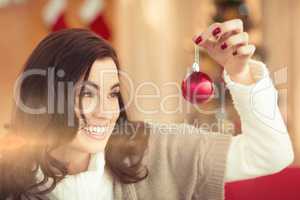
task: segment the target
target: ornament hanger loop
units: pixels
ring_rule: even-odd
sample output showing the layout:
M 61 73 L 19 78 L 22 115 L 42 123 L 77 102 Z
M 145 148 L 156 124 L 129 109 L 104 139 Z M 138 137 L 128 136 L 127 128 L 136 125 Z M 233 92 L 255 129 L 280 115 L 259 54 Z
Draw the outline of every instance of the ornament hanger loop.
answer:
M 198 45 L 194 45 L 194 62 L 192 66 L 193 70 L 194 71 L 199 72 L 200 70 L 200 54 L 199 56 L 200 49 Z

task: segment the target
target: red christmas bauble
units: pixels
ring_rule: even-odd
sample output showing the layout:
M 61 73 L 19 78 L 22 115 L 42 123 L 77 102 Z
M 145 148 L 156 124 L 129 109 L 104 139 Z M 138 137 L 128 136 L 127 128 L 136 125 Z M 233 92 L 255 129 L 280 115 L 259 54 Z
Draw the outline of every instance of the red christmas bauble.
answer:
M 207 101 L 212 97 L 214 90 L 213 84 L 212 81 L 208 75 L 202 72 L 193 72 L 185 78 L 182 82 L 181 88 L 182 90 L 182 94 L 185 99 L 193 104 L 197 104 L 206 102 Z

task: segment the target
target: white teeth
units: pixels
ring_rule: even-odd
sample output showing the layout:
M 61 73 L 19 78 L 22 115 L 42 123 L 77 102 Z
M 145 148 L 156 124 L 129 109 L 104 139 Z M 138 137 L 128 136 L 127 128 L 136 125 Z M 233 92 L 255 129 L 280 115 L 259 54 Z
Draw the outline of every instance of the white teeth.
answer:
M 104 132 L 107 128 L 108 127 L 93 126 L 89 126 L 87 127 L 86 127 L 83 129 L 87 131 L 91 134 L 100 134 Z

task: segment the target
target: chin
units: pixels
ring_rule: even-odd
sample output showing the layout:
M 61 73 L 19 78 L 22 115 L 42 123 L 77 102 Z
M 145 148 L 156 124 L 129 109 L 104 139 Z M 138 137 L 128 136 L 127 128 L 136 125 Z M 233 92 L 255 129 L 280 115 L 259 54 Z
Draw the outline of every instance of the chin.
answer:
M 107 140 L 96 142 L 98 143 L 90 143 L 86 145 L 85 146 L 85 150 L 87 153 L 91 153 L 94 154 L 92 153 L 104 152 L 106 144 L 107 144 L 108 139 L 105 139 Z
M 90 132 L 83 130 L 79 131 L 77 136 L 75 140 L 73 142 L 73 146 L 78 149 L 82 152 L 90 153 L 94 154 L 93 153 L 103 152 L 108 141 L 110 135 L 111 135 L 113 127 L 104 134 L 100 135 L 92 134 Z

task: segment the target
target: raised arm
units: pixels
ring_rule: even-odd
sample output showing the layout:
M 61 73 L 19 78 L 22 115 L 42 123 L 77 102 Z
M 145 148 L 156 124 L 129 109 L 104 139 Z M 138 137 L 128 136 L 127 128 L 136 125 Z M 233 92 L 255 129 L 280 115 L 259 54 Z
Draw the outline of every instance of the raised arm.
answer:
M 242 124 L 242 134 L 234 137 L 229 148 L 225 178 L 226 181 L 230 181 L 246 179 L 269 174 L 277 172 L 290 164 L 293 160 L 294 156 L 290 139 L 277 104 L 277 92 L 269 76 L 268 71 L 264 64 L 260 62 L 252 60 L 251 58 L 255 50 L 255 46 L 249 43 L 249 36 L 243 29 L 243 24 L 241 20 L 237 19 L 219 23 L 214 23 L 205 31 L 194 38 L 194 42 L 201 47 L 219 64 L 224 67 L 224 79 L 229 89 L 234 101 L 234 105 L 240 116 Z
M 249 61 L 250 71 L 257 83 L 250 85 L 245 85 L 238 83 L 232 81 L 226 72 L 224 74 L 224 79 L 229 89 L 234 101 L 234 105 L 240 116 L 242 127 L 242 134 L 233 137 L 229 149 L 225 177 L 225 181 L 233 181 L 247 179 L 270 174 L 278 172 L 292 163 L 294 156 L 291 141 L 277 104 L 277 92 L 273 85 L 266 67 L 263 63 L 255 61 Z

